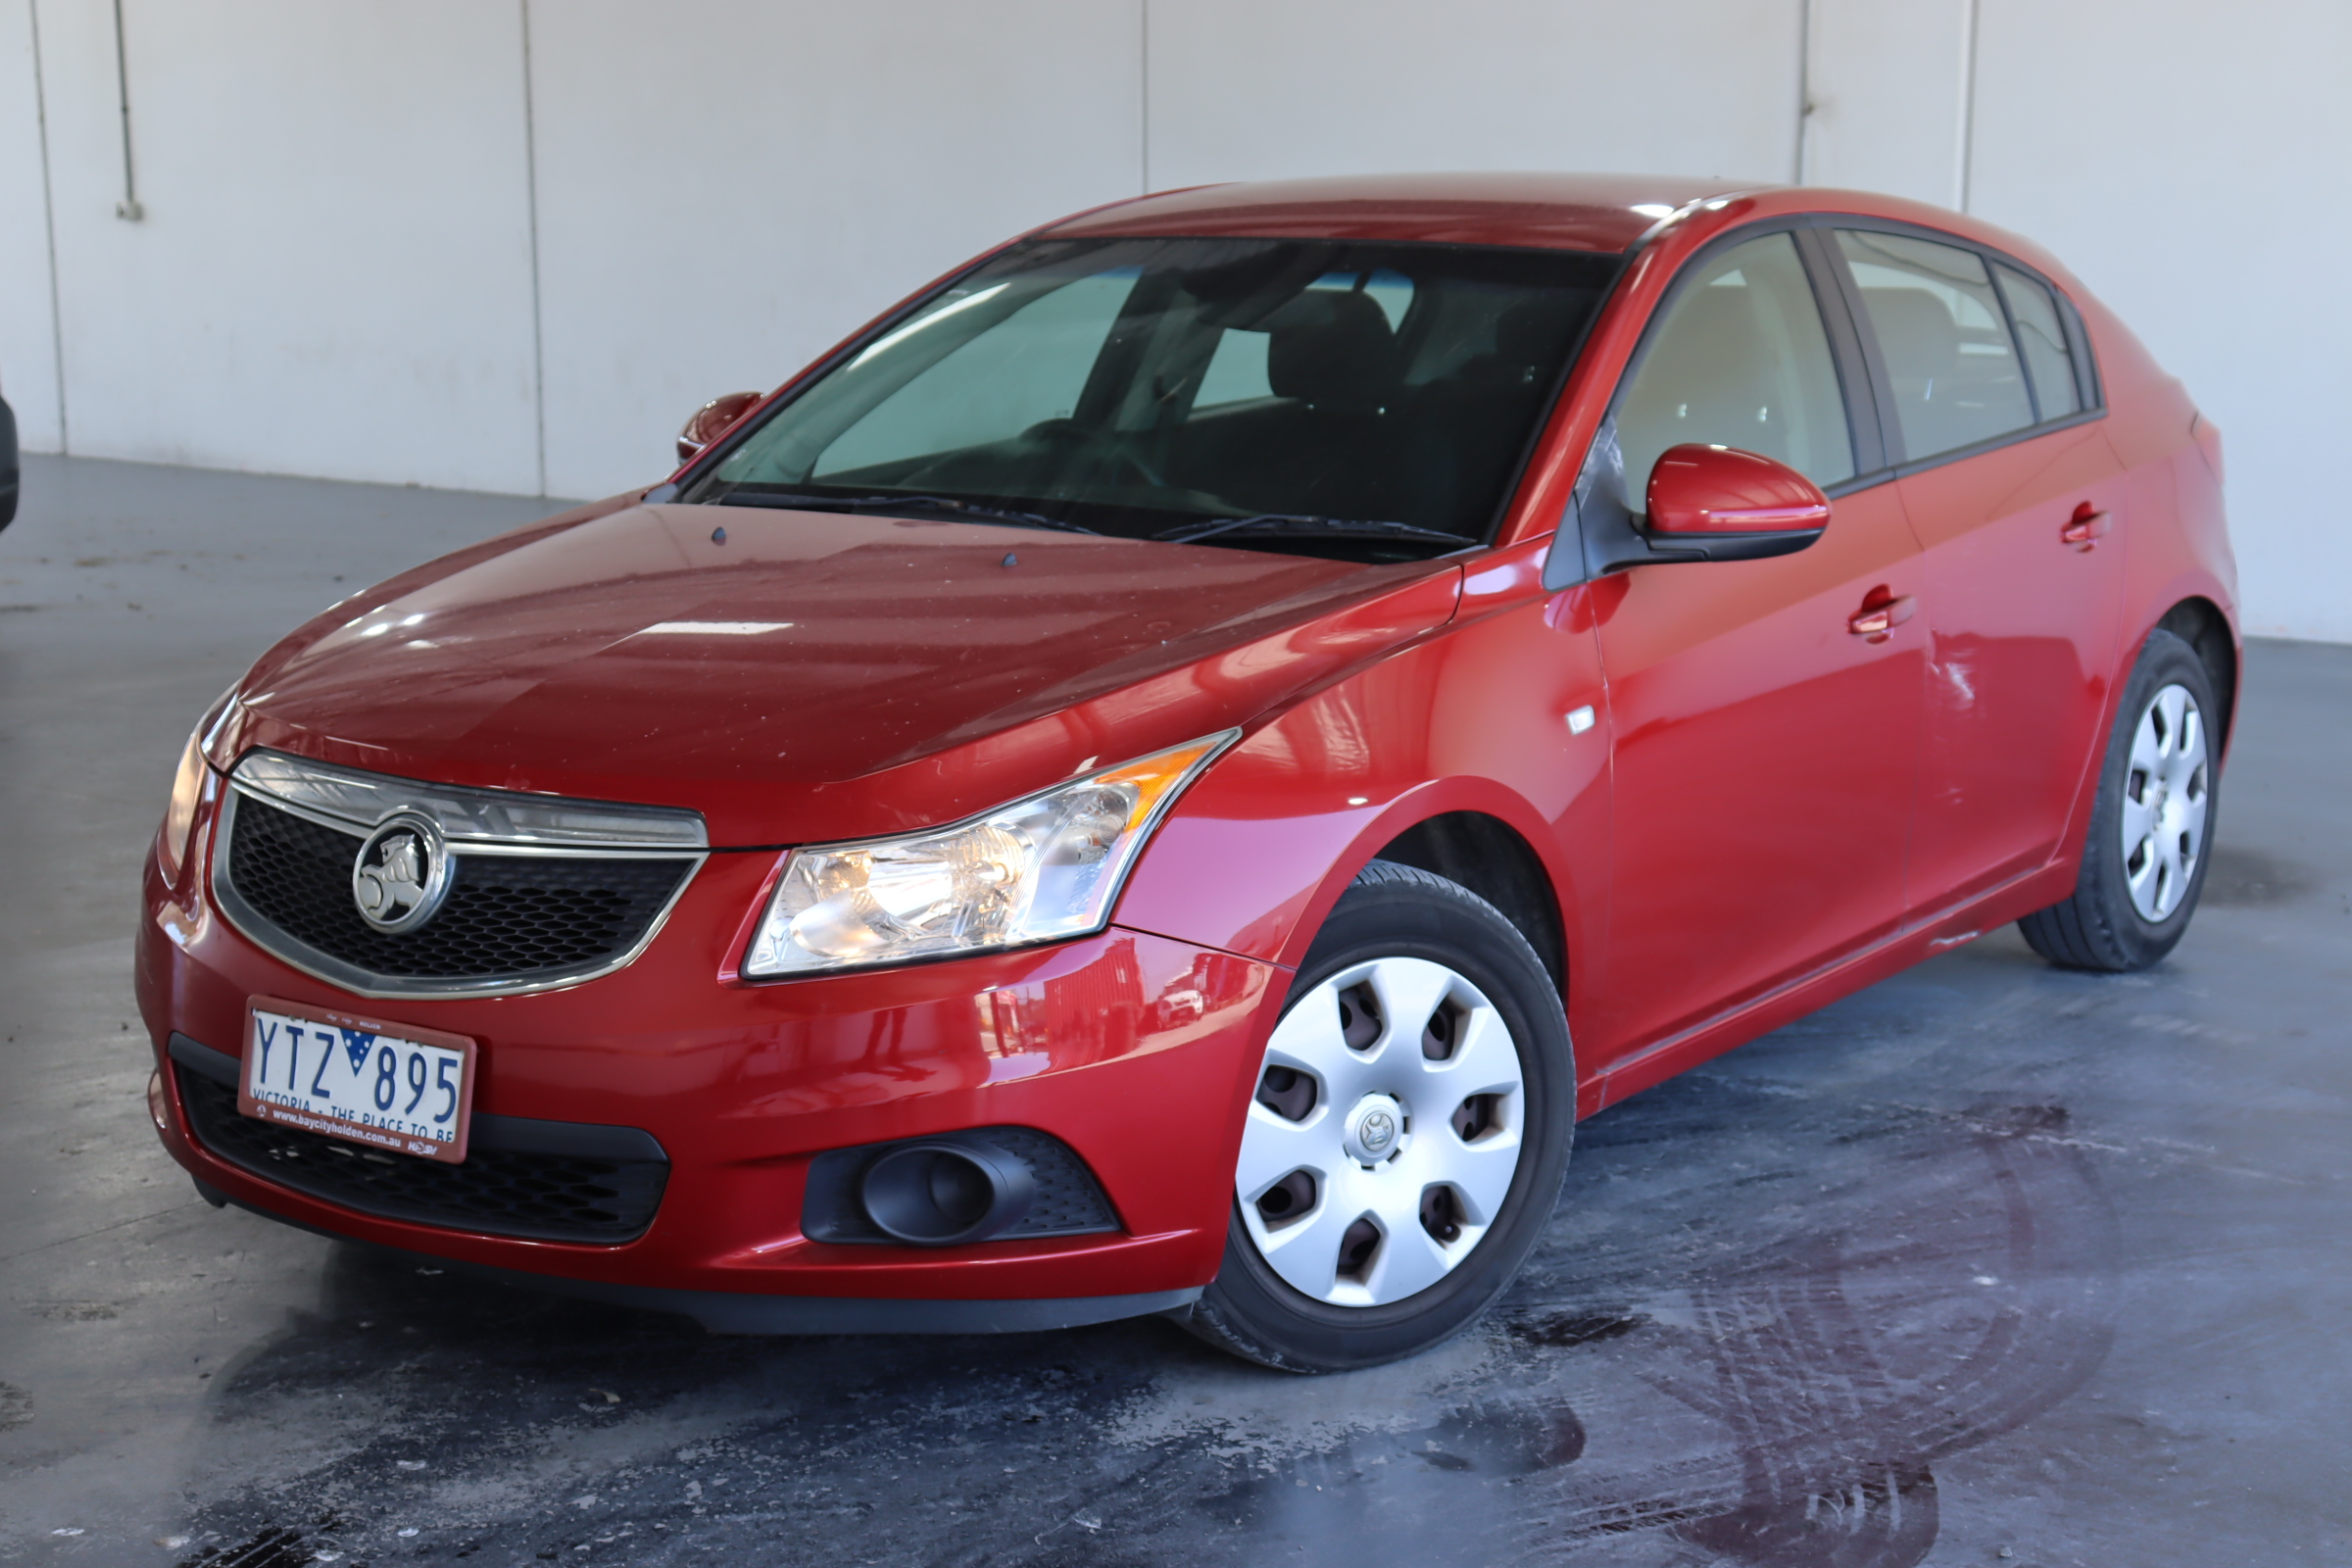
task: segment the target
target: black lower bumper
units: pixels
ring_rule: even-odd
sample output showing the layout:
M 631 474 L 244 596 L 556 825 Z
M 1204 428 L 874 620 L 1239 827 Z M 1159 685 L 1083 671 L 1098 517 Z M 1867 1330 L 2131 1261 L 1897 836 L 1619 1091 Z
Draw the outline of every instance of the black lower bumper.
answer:
M 381 1246 L 328 1231 L 244 1200 L 197 1181 L 198 1194 L 216 1206 L 229 1205 L 349 1245 L 504 1284 L 641 1309 L 690 1316 L 710 1333 L 744 1335 L 1001 1334 L 1054 1331 L 1141 1316 L 1185 1312 L 1200 1297 L 1201 1288 L 1119 1296 L 992 1300 L 799 1297 L 633 1286 L 514 1270 Z

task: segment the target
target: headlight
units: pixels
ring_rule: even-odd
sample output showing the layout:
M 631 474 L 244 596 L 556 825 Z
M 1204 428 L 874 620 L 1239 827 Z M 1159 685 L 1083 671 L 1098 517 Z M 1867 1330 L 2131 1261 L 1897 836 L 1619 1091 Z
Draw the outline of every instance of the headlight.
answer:
M 208 769 L 201 743 L 202 729 L 191 735 L 183 751 L 172 784 L 163 825 L 160 849 L 161 862 L 168 881 L 176 882 L 187 851 L 193 821 Z
M 215 744 L 220 740 L 235 710 L 237 689 L 234 684 L 210 706 L 185 746 L 172 784 L 161 834 L 160 859 L 168 881 L 176 881 L 184 860 L 195 814 L 206 778 L 208 759 Z
M 956 826 L 890 839 L 793 851 L 741 968 L 746 978 L 767 978 L 996 949 L 1090 934 L 1104 925 L 1123 879 L 1156 822 L 1184 786 L 1240 733 L 1230 730 L 1051 789 Z

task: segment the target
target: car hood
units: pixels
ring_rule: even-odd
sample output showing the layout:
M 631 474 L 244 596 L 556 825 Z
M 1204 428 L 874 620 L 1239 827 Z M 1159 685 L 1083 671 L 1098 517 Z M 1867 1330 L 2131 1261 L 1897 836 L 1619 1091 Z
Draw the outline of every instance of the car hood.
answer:
M 938 520 L 676 505 L 628 507 L 511 535 L 429 564 L 331 608 L 266 655 L 245 680 L 228 750 L 259 745 L 382 772 L 472 785 L 692 808 L 706 813 L 715 845 L 780 844 L 860 836 L 952 820 L 1057 780 L 1249 720 L 1371 657 L 1440 626 L 1452 614 L 1460 573 L 1450 563 L 1376 565 Z

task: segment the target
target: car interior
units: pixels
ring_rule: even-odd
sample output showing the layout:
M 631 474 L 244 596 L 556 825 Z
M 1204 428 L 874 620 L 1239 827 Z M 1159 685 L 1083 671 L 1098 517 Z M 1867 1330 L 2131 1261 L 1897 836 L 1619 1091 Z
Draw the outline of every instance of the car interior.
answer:
M 1010 288 L 977 276 L 966 294 L 932 311 L 948 334 L 910 323 L 888 352 L 853 361 L 724 459 L 696 500 L 743 488 L 846 496 L 935 495 L 1010 505 L 1100 531 L 1133 536 L 1173 533 L 1214 518 L 1321 519 L 1403 525 L 1445 537 L 1292 537 L 1219 532 L 1215 543 L 1396 560 L 1438 553 L 1487 538 L 1578 339 L 1615 266 L 1615 258 L 1443 246 L 1357 247 L 1170 240 L 1132 243 L 1032 270 L 1013 263 Z

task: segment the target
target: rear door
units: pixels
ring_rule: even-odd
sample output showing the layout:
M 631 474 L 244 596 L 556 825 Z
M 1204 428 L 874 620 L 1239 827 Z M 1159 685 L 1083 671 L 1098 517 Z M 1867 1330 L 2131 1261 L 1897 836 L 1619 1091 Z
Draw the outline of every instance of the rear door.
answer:
M 1915 916 L 1924 921 L 2048 861 L 2058 850 L 2108 698 L 2123 592 L 2126 488 L 2122 468 L 2096 421 L 2094 384 L 2080 324 L 2048 283 L 1998 254 L 1913 229 L 1838 228 L 1835 243 L 1876 368 L 1884 418 L 1899 464 L 1901 502 L 1925 549 L 1930 656 L 1926 726 L 1910 874 Z
M 1882 467 L 1871 404 L 1855 425 L 1844 389 L 1865 398 L 1838 285 L 1821 270 L 1814 235 L 1784 231 L 1726 241 L 1690 261 L 1649 330 L 1597 445 L 1579 503 L 1642 507 L 1648 471 L 1662 450 L 1682 442 L 1719 443 L 1774 458 L 1803 472 L 1832 495 L 1835 513 L 1822 538 L 1804 552 L 1767 561 L 1638 564 L 1592 586 L 1615 738 L 1611 936 L 1599 1063 L 1653 1046 L 1892 931 L 1905 911 L 1904 860 L 1915 784 L 1925 671 L 1925 621 L 1915 616 L 1879 635 L 1853 629 L 1868 605 L 1917 606 L 1924 569 L 1893 483 Z

